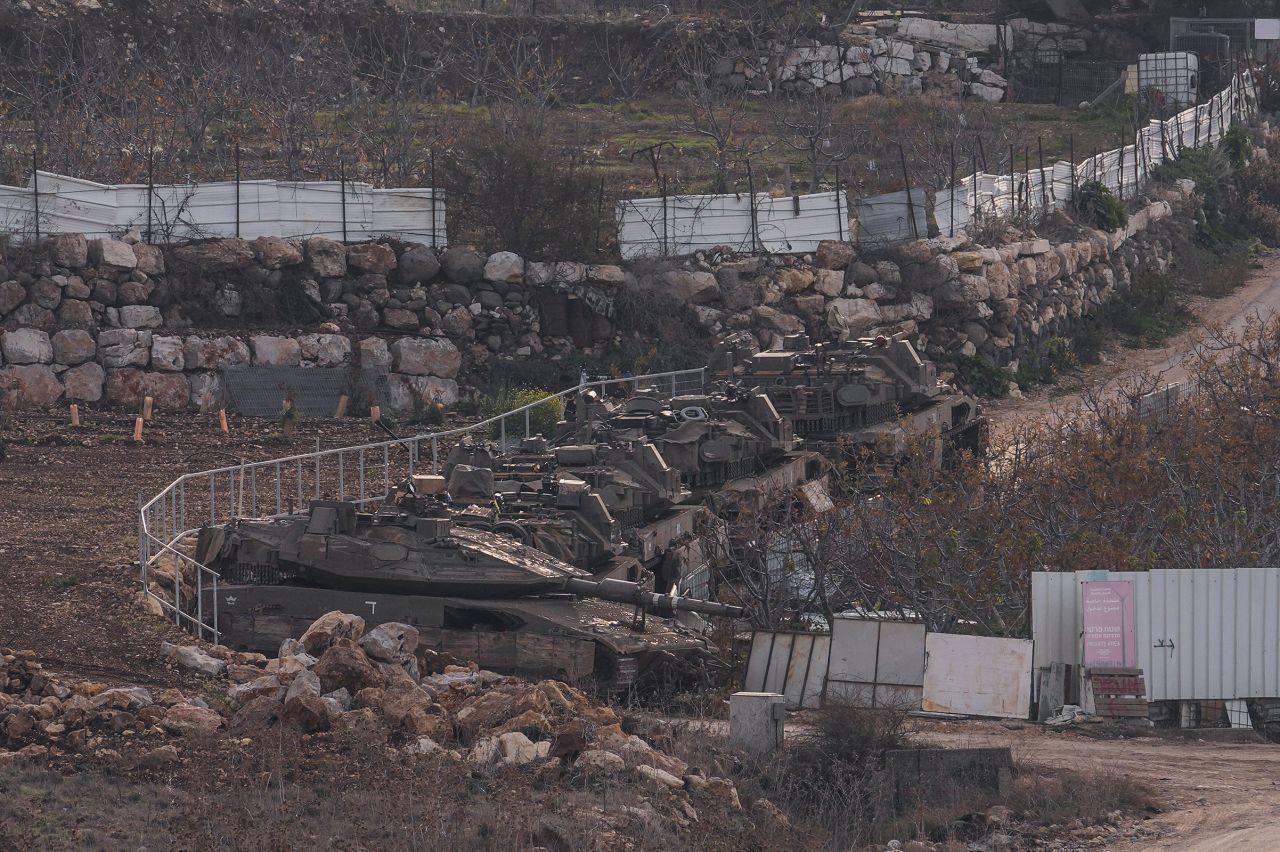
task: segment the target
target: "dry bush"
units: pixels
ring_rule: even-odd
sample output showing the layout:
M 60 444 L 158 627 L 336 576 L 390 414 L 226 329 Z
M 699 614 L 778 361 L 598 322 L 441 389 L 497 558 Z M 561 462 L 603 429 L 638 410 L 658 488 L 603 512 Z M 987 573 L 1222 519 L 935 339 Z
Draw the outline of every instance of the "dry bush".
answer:
M 1068 823 L 1078 819 L 1085 822 L 1094 822 L 1114 811 L 1137 812 L 1151 809 L 1154 805 L 1153 793 L 1149 786 L 1138 779 L 1102 770 L 1047 769 L 1039 766 L 1018 765 L 1018 776 L 1004 802 L 1014 817 L 1022 821 L 1043 826 Z

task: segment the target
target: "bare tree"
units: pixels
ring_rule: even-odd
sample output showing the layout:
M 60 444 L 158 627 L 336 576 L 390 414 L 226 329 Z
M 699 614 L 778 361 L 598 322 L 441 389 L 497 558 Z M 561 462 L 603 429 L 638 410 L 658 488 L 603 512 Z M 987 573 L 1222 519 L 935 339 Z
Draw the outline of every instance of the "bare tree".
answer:
M 803 154 L 809 166 L 812 178 L 811 191 L 818 191 L 822 171 L 832 165 L 847 160 L 855 149 L 850 135 L 836 133 L 836 120 L 841 99 L 837 93 L 828 92 L 826 87 L 807 94 L 795 94 L 775 100 L 769 109 L 779 136 L 788 147 Z

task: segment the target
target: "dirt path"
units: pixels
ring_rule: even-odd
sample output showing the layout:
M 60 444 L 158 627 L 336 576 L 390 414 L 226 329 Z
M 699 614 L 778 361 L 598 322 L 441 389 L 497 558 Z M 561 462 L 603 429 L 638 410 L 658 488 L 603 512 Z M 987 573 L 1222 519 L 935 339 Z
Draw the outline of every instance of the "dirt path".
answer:
M 921 737 L 942 746 L 1010 746 L 1017 761 L 1054 767 L 1104 770 L 1138 779 L 1152 787 L 1165 811 L 1143 825 L 1159 839 L 1118 841 L 1107 848 L 1127 850 L 1179 850 L 1183 852 L 1270 852 L 1280 847 L 1280 748 L 1270 744 L 1205 742 L 1194 739 L 1143 737 L 1120 739 L 1093 739 L 1073 733 L 1057 733 L 1033 726 L 1008 731 L 996 723 L 966 722 L 928 731 Z
M 1164 348 L 1147 350 L 1118 349 L 1105 355 L 1103 362 L 1083 371 L 1077 383 L 1083 388 L 1096 388 L 1106 397 L 1116 397 L 1121 388 L 1145 376 L 1158 377 L 1162 383 L 1185 382 L 1189 376 L 1184 362 L 1200 345 L 1207 327 L 1218 326 L 1236 334 L 1255 316 L 1265 319 L 1280 311 L 1280 254 L 1266 257 L 1244 286 L 1227 296 L 1219 299 L 1199 298 L 1192 300 L 1190 307 L 1203 324 L 1171 339 Z M 997 434 L 1009 434 L 1019 423 L 1041 421 L 1079 408 L 1083 401 L 1082 393 L 1055 394 L 1055 388 L 1041 388 L 1029 393 L 1022 399 L 1003 399 L 984 405 Z

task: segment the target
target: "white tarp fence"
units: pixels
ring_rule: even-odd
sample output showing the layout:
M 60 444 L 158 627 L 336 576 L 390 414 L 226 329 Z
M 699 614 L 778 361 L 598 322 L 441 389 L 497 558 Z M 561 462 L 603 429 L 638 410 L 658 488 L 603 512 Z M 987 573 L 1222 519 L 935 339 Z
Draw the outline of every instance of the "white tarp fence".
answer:
M 133 229 L 160 243 L 196 238 L 238 236 L 249 239 L 261 236 L 300 238 L 316 236 L 357 241 L 383 235 L 438 246 L 446 245 L 446 213 L 444 196 L 430 188 L 379 189 L 362 182 L 294 182 L 270 180 L 146 186 L 137 184 L 107 185 L 42 171 L 30 178 L 25 187 L 0 186 L 0 228 L 21 238 L 35 237 L 37 200 L 39 234 L 73 232 L 92 237 L 114 237 Z
M 1098 181 L 1123 198 L 1132 197 L 1161 162 L 1175 158 L 1182 149 L 1217 145 L 1231 127 L 1250 116 L 1258 94 L 1251 73 L 1245 72 L 1233 78 L 1229 86 L 1203 104 L 1185 110 L 1162 122 L 1154 119 L 1136 133 L 1132 143 L 1093 155 L 1078 163 L 1057 162 L 1011 175 L 970 174 L 958 180 L 954 186 L 935 193 L 934 211 L 940 234 L 957 236 L 983 218 L 994 219 L 1009 218 L 1017 215 L 1040 216 L 1071 201 L 1074 189 L 1085 182 Z

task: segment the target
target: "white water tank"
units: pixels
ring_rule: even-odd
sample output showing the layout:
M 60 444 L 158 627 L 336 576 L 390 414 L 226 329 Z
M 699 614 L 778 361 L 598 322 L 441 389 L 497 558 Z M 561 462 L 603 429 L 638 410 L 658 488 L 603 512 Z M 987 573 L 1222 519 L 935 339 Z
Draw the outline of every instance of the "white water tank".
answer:
M 1199 78 L 1199 64 L 1197 55 L 1189 52 L 1146 53 L 1139 56 L 1137 66 L 1137 86 L 1139 90 L 1155 90 L 1162 93 L 1167 104 L 1174 106 L 1187 106 L 1197 103 Z

